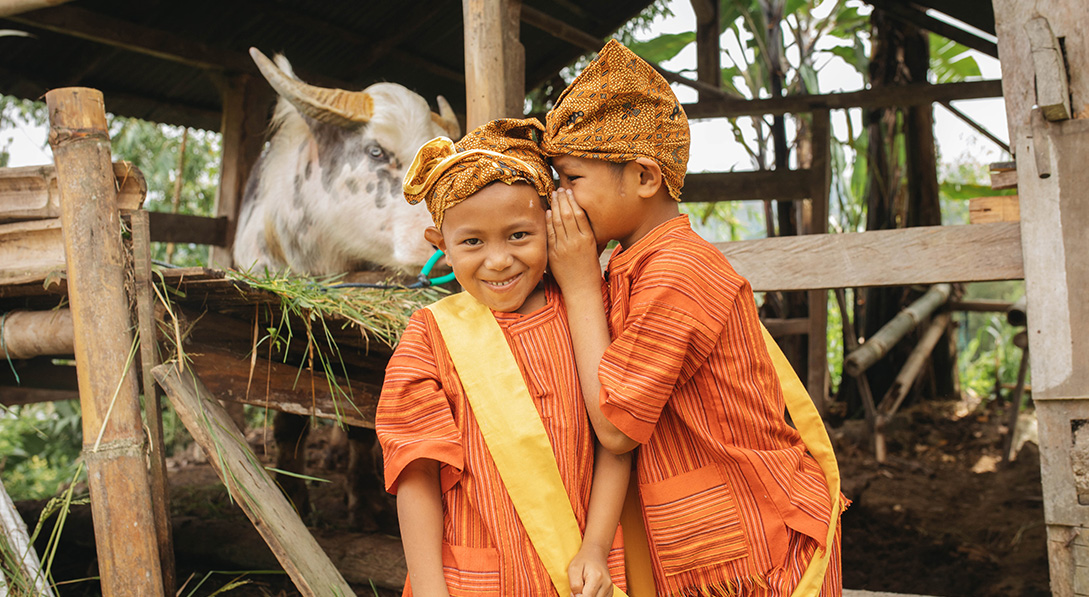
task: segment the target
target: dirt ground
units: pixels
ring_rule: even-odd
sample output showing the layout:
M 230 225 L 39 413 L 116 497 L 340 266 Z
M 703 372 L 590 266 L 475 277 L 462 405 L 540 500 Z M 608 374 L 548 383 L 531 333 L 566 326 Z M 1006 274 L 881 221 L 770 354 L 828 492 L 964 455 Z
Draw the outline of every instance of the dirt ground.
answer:
M 964 404 L 929 403 L 904 411 L 889 428 L 889 461 L 879 465 L 872 457 L 860 421 L 848 422 L 832 431 L 841 468 L 844 494 L 854 502 L 843 517 L 843 569 L 845 588 L 940 596 L 1031 597 L 1049 595 L 1038 449 L 1028 443 L 1010 466 L 997 462 L 1004 433 L 1005 414 L 993 407 L 964 414 Z M 238 576 L 230 570 L 268 570 L 276 565 L 239 509 L 233 505 L 210 467 L 188 452 L 175 457 L 170 473 L 179 583 L 188 582 L 179 595 L 209 596 Z M 326 460 L 324 452 L 329 440 L 328 426 L 310 434 L 310 474 L 332 482 L 311 484 L 314 513 L 309 522 L 322 531 L 338 533 L 346 517 L 341 474 L 336 468 L 336 458 Z M 67 564 L 57 578 L 79 578 L 94 574 L 93 540 L 88 521 L 81 529 L 77 517 L 60 552 Z M 249 574 L 240 577 L 247 583 L 225 594 L 240 597 L 291 597 L 299 594 L 284 575 Z M 61 595 L 95 595 L 97 584 L 84 582 L 62 588 Z M 359 595 L 393 596 L 397 592 L 362 584 L 353 586 Z M 253 434 L 253 444 L 260 448 L 259 434 Z

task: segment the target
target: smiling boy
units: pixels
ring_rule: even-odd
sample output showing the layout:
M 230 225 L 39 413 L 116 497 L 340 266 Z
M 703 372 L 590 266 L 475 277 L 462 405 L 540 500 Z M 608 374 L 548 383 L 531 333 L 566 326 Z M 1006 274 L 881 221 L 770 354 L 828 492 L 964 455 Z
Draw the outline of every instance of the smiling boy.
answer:
M 579 388 L 564 305 L 557 286 L 545 273 L 547 261 L 545 205 L 552 188 L 551 174 L 536 145 L 542 128 L 536 120 L 503 119 L 474 130 L 456 145 L 440 137 L 420 149 L 405 179 L 405 197 L 412 203 L 425 200 L 436 224 L 425 231 L 426 239 L 444 251 L 457 279 L 465 290 L 413 315 L 388 366 L 376 417 L 376 428 L 383 449 L 387 490 L 396 494 L 409 580 L 405 595 L 578 595 L 605 597 L 624 582 L 617 527 L 631 462 L 596 447 Z
M 688 121 L 667 82 L 648 64 L 613 39 L 562 94 L 547 118 L 544 144 L 563 187 L 554 193 L 549 223 L 550 265 L 565 296 L 584 397 L 598 440 L 616 454 L 637 450 L 637 481 L 659 595 L 682 596 L 746 595 L 783 597 L 840 595 L 838 470 L 824 428 L 809 399 L 759 321 L 752 289 L 714 246 L 697 235 L 678 207 L 689 151 Z M 611 240 L 620 242 L 608 262 L 604 307 L 598 250 Z M 788 407 L 797 429 L 783 418 Z

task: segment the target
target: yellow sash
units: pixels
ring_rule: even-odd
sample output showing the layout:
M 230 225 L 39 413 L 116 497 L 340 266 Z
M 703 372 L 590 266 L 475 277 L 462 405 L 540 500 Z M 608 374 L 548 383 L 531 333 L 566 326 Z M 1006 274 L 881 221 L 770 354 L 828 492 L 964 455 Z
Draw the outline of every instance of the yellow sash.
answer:
M 781 384 L 787 409 L 804 444 L 823 471 L 831 500 L 831 510 L 826 544 L 826 548 L 815 553 L 791 597 L 806 597 L 818 595 L 823 583 L 840 513 L 840 478 L 838 466 L 830 440 L 823 422 L 804 386 L 781 350 L 766 328 L 761 324 L 764 340 Z
M 529 538 L 561 597 L 571 596 L 567 568 L 581 546 L 582 537 L 556 463 L 550 441 L 502 330 L 489 309 L 465 291 L 443 299 L 429 306 L 437 322 L 489 451 Z M 614 588 L 614 597 L 627 597 L 618 588 Z

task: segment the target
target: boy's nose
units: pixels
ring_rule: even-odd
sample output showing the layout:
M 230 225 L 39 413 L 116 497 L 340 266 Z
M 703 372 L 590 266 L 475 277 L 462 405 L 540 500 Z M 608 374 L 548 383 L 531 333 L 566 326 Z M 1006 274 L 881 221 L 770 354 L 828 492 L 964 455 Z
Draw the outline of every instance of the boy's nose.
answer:
M 509 251 L 502 249 L 495 249 L 489 252 L 484 265 L 489 269 L 496 271 L 500 271 L 505 269 L 513 263 L 513 258 Z

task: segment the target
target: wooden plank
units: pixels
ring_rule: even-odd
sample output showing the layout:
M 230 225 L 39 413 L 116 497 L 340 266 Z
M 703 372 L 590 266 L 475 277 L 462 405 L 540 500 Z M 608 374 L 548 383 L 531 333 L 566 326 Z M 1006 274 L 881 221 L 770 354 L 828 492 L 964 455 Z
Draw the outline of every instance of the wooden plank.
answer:
M 352 402 L 338 395 L 335 401 L 326 377 L 318 371 L 311 377 L 310 372 L 299 368 L 258 358 L 251 378 L 251 361 L 226 350 L 199 345 L 190 347 L 186 355 L 190 360 L 192 369 L 198 374 L 211 394 L 221 399 L 290 413 L 342 421 L 350 425 L 373 428 L 380 387 L 356 382 L 351 385 Z M 337 378 L 336 383 L 343 388 L 348 388 L 345 380 Z
M 1023 275 L 1020 228 L 1015 222 L 975 225 L 920 227 L 896 230 L 776 238 L 747 241 L 715 243 L 739 273 L 746 277 L 755 291 L 792 290 L 923 284 L 1021 279 Z
M 148 473 L 145 463 L 146 441 L 139 409 L 138 386 L 128 358 L 133 339 L 123 268 L 124 260 L 103 98 L 99 91 L 83 88 L 59 88 L 46 94 L 50 125 L 49 137 L 57 169 L 70 305 L 73 317 L 74 342 L 80 391 L 84 450 L 95 528 L 95 540 L 103 595 L 164 596 L 161 567 L 155 537 Z
M 899 20 L 915 25 L 920 28 L 957 42 L 969 48 L 977 50 L 994 58 L 998 58 L 998 51 L 997 44 L 967 31 L 928 15 L 925 11 L 919 9 L 908 3 L 895 0 L 869 0 L 870 4 L 887 12 Z
M 43 280 L 53 272 L 63 272 L 65 265 L 64 249 L 61 219 L 52 219 L 0 224 L 0 285 L 10 285 Z
M 70 400 L 79 400 L 79 392 L 72 390 L 37 388 L 18 386 L 0 386 L 0 404 L 8 407 L 29 404 Z
M 466 128 L 471 130 L 495 118 L 508 117 L 522 117 L 524 109 L 524 86 L 525 76 L 524 49 L 519 40 L 521 0 L 462 0 L 463 14 L 467 109 Z
M 1070 91 L 1067 79 L 1067 71 L 1062 48 L 1046 18 L 1039 16 L 1028 21 L 1024 27 L 1029 41 L 1036 82 L 1036 103 L 1047 120 L 1053 121 L 1064 120 L 1071 117 Z
M 817 95 L 801 95 L 751 100 L 745 99 L 726 99 L 703 101 L 682 105 L 689 119 L 697 119 L 767 115 L 810 112 L 817 109 L 840 109 L 859 107 L 870 109 L 930 104 L 934 102 L 997 97 L 1002 97 L 1003 80 L 991 80 L 942 84 L 938 85 L 919 84 L 885 87 L 852 92 Z
M 154 375 L 169 396 L 180 418 L 193 437 L 204 450 L 232 497 L 255 526 L 302 594 L 307 596 L 354 595 L 353 591 L 309 532 L 292 506 L 249 448 L 247 442 L 222 407 L 210 394 L 194 372 L 178 369 L 176 362 L 155 367 Z
M 981 224 L 997 222 L 1018 222 L 1020 218 L 1019 200 L 1017 195 L 1007 195 L 1003 196 L 983 197 L 970 198 L 969 203 L 969 224 Z
M 51 165 L 11 168 L 0 168 L 0 222 L 56 218 L 60 216 L 59 195 L 55 168 Z M 140 208 L 146 196 L 147 186 L 142 173 L 130 162 L 119 161 L 113 164 L 116 183 L 118 208 L 125 211 L 130 211 Z
M 230 223 L 228 216 L 209 217 L 161 212 L 148 212 L 150 223 L 150 230 L 151 240 L 157 242 L 190 243 L 228 247 L 227 236 Z
M 682 202 L 707 202 L 749 200 L 767 200 L 790 201 L 808 198 L 812 194 L 810 172 L 807 168 L 794 170 L 776 170 L 710 173 L 690 173 L 686 175 L 682 196 Z
M 810 323 L 808 318 L 790 318 L 786 319 L 776 318 L 767 318 L 762 321 L 769 333 L 774 338 L 778 338 L 786 336 L 791 336 L 804 335 L 809 333 Z

